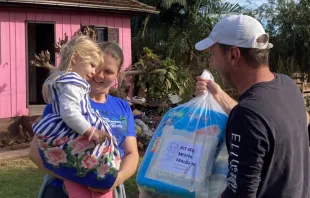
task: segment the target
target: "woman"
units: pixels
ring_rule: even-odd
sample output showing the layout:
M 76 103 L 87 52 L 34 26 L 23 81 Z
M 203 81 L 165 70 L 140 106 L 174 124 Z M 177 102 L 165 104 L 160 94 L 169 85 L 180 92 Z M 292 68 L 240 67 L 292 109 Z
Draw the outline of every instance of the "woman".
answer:
M 117 140 L 121 154 L 122 160 L 119 173 L 115 183 L 111 189 L 100 189 L 100 191 L 106 191 L 113 190 L 114 194 L 114 197 L 126 197 L 124 187 L 122 183 L 133 175 L 136 171 L 139 159 L 139 156 L 137 148 L 136 135 L 134 124 L 134 119 L 129 104 L 121 99 L 108 95 L 110 87 L 114 84 L 123 63 L 123 53 L 118 44 L 111 42 L 107 42 L 101 45 L 101 48 L 105 54 L 105 60 L 101 70 L 91 79 L 88 81 L 91 86 L 91 91 L 90 95 L 92 108 L 96 110 L 109 123 L 113 134 Z M 50 174 L 45 176 L 40 192 L 39 198 L 53 198 L 51 197 L 63 198 L 68 197 L 63 189 L 62 180 L 53 178 L 49 175 L 57 176 L 45 169 L 46 172 Z M 34 138 L 31 145 L 29 157 L 38 167 L 43 169 L 42 162 L 38 152 L 36 138 Z M 51 106 L 47 105 L 43 114 L 44 116 L 52 111 Z M 91 189 L 96 191 L 97 189 Z

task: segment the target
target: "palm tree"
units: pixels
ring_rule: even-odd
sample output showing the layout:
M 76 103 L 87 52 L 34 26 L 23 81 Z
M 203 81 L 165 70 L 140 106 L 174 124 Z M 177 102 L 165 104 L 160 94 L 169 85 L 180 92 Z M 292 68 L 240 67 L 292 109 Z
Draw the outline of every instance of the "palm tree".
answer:
M 152 49 L 156 52 L 172 58 L 178 62 L 190 66 L 195 56 L 194 45 L 198 40 L 208 35 L 214 24 L 220 16 L 232 13 L 239 13 L 243 10 L 239 4 L 233 4 L 219 0 L 164 0 L 162 1 L 156 1 L 161 14 L 146 17 L 144 20 L 140 21 L 140 27 L 137 21 L 134 22 L 134 51 L 139 53 L 139 50 L 146 46 Z M 143 2 L 153 5 L 151 0 Z
M 195 77 L 201 74 L 202 70 L 208 65 L 208 61 L 209 55 L 206 53 L 200 53 L 195 50 L 194 46 L 196 42 L 207 36 L 210 32 L 214 24 L 221 16 L 241 12 L 243 8 L 238 4 L 233 4 L 219 0 L 145 0 L 141 2 L 157 7 L 161 14 L 151 16 L 134 18 L 132 22 L 133 48 L 133 54 L 137 55 L 136 62 L 139 58 L 139 54 L 143 53 L 143 48 L 146 47 L 150 49 L 157 54 L 163 59 L 168 58 L 174 60 L 177 67 L 177 72 L 171 72 L 175 75 L 174 78 L 179 79 L 184 79 L 183 94 L 189 96 L 193 94 L 193 89 L 195 82 Z M 140 79 L 139 83 L 146 84 L 142 81 L 149 79 L 146 74 L 145 78 L 140 75 Z M 170 87 L 172 77 L 162 86 Z M 154 89 L 149 89 L 154 92 L 161 92 L 154 87 Z

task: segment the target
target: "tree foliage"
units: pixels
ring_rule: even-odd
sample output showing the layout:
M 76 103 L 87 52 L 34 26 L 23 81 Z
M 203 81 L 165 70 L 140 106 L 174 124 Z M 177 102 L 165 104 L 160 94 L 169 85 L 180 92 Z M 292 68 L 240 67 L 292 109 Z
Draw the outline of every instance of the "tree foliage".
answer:
M 270 41 L 274 44 L 274 48 L 271 50 L 270 59 L 270 66 L 275 71 L 290 75 L 297 72 L 306 73 L 310 73 L 310 53 L 309 49 L 310 41 L 310 14 L 309 10 L 310 6 L 310 1 L 300 0 L 302 1 L 288 0 L 270 0 L 257 9 L 251 12 L 251 14 L 258 18 L 265 26 L 270 36 Z
M 158 15 L 153 15 L 145 17 L 140 16 L 133 19 L 132 24 L 133 46 L 133 52 L 136 56 L 136 61 L 138 61 L 145 46 L 150 49 L 155 53 L 164 58 L 173 59 L 176 65 L 177 72 L 174 73 L 174 78 L 185 78 L 187 83 L 182 92 L 183 98 L 186 99 L 190 98 L 194 91 L 195 77 L 201 74 L 204 69 L 209 67 L 209 54 L 205 52 L 202 53 L 195 50 L 194 46 L 196 42 L 208 36 L 214 25 L 221 16 L 232 13 L 239 13 L 243 10 L 239 4 L 233 4 L 219 0 L 145 0 L 141 2 L 157 7 L 160 12 Z M 165 86 L 169 89 L 170 82 L 161 86 Z M 141 81 L 149 79 L 140 77 Z M 154 92 L 160 91 L 154 87 Z M 156 97 L 156 94 L 152 96 Z

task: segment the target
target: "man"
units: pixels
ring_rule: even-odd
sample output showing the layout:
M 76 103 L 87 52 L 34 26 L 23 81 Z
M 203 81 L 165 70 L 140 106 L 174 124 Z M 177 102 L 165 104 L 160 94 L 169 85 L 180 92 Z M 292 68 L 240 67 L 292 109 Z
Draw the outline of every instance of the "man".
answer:
M 294 81 L 287 76 L 273 73 L 269 70 L 268 61 L 269 50 L 273 46 L 269 42 L 269 37 L 260 23 L 252 17 L 244 15 L 233 15 L 221 19 L 214 27 L 209 37 L 195 44 L 197 50 L 210 50 L 213 65 L 220 74 L 225 85 L 237 89 L 240 95 L 238 104 L 224 92 L 216 83 L 199 78 L 196 87 L 196 95 L 202 94 L 205 90 L 209 91 L 229 115 L 226 137 L 229 154 L 229 168 L 227 188 L 222 194 L 221 198 L 310 198 L 309 146 L 307 128 L 307 119 L 306 110 L 302 95 Z

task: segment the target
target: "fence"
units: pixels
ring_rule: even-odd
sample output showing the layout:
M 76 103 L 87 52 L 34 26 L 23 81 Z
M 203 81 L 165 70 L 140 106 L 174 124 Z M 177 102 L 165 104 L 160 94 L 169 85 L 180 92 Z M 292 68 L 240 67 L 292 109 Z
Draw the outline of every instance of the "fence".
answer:
M 304 97 L 309 96 L 310 96 L 310 84 L 308 79 L 308 75 L 304 73 L 293 73 L 291 76 L 294 81 L 295 81 L 297 85 L 300 89 Z

